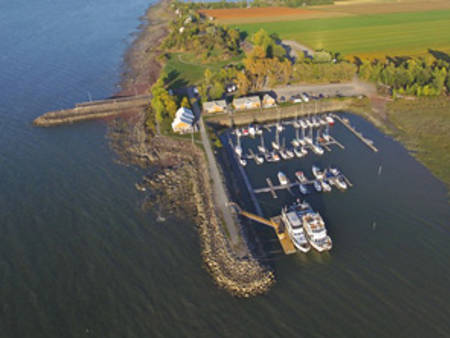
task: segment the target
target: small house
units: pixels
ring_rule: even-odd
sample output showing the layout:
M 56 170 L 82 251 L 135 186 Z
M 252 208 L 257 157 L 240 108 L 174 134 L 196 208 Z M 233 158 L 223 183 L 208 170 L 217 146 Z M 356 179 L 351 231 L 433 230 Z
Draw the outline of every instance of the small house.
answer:
M 225 100 L 218 100 L 214 101 L 210 101 L 203 103 L 203 111 L 206 113 L 213 113 L 224 112 L 226 109 L 227 105 Z
M 185 107 L 180 107 L 176 113 L 176 115 L 171 125 L 172 126 L 172 130 L 177 133 L 185 133 L 190 132 L 194 130 L 194 123 L 195 117 L 192 111 L 189 109 Z
M 271 95 L 267 94 L 266 93 L 263 97 L 262 101 L 262 105 L 264 108 L 268 108 L 276 106 L 276 101 Z
M 238 98 L 233 100 L 233 105 L 236 110 L 243 110 L 256 109 L 261 107 L 261 102 L 258 96 L 252 96 L 250 97 L 246 97 Z

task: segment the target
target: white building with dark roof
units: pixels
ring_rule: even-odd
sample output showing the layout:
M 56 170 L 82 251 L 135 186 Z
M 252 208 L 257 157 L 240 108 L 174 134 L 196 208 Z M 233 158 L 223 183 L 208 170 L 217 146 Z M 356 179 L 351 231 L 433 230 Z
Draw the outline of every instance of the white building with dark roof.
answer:
M 174 132 L 179 133 L 184 133 L 193 131 L 194 125 L 195 117 L 192 111 L 189 109 L 185 107 L 180 107 L 176 113 L 176 115 L 171 125 Z

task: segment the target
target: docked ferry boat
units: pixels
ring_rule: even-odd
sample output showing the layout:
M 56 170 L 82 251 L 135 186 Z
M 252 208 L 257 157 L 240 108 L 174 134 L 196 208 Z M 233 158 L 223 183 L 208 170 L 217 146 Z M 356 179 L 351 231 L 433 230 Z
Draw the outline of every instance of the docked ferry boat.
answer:
M 331 239 L 328 235 L 325 226 L 324 222 L 320 214 L 311 210 L 311 211 L 303 214 L 301 218 L 302 223 L 306 236 L 306 237 L 313 248 L 320 252 L 329 251 L 332 247 L 332 243 Z
M 289 236 L 297 249 L 305 253 L 310 251 L 311 247 L 306 237 L 305 231 L 302 224 L 302 217 L 304 214 L 312 211 L 308 203 L 305 202 L 301 203 L 298 199 L 297 203 L 296 203 L 289 207 L 285 207 L 282 209 L 281 216 L 283 223 L 287 230 Z

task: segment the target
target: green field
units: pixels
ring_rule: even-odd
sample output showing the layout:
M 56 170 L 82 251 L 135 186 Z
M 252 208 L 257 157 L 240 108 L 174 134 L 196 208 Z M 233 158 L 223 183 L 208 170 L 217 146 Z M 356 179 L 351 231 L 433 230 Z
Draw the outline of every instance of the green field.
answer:
M 397 100 L 389 105 L 388 116 L 389 121 L 394 124 L 397 130 L 394 134 L 413 154 L 417 158 L 423 163 L 440 179 L 450 188 L 450 112 L 450 100 L 447 98 L 421 98 L 412 101 L 402 100 Z
M 347 56 L 355 55 L 365 57 L 382 57 L 386 55 L 414 55 L 425 54 L 428 49 L 434 49 L 450 53 L 450 10 L 435 11 L 363 15 L 335 18 L 314 19 L 290 21 L 232 25 L 251 35 L 262 27 L 270 33 L 277 33 L 281 39 L 294 40 L 311 48 L 316 49 L 324 48 L 329 50 L 338 51 Z
M 210 69 L 214 73 L 218 71 L 227 64 L 239 62 L 243 57 L 243 55 L 237 56 L 231 59 L 223 61 L 219 61 L 214 63 L 209 63 L 203 64 L 197 60 L 194 54 L 188 53 L 172 53 L 163 70 L 169 75 L 170 82 L 169 85 L 172 88 L 177 88 L 197 84 L 201 79 L 206 69 Z

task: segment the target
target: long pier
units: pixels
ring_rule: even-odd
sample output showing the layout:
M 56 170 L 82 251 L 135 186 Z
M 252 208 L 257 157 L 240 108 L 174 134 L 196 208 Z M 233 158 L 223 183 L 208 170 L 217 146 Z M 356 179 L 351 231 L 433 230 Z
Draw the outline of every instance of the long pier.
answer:
M 235 162 L 242 177 L 249 193 L 251 199 L 255 208 L 257 214 L 261 217 L 263 216 L 263 213 L 261 208 L 254 193 L 254 191 L 248 178 L 243 167 L 239 165 L 238 160 L 234 151 L 232 142 L 228 135 L 227 134 L 228 145 L 228 149 L 230 154 Z
M 378 152 L 378 149 L 374 146 L 372 141 L 366 138 L 359 132 L 350 125 L 350 123 L 349 123 L 336 114 L 334 114 L 333 117 L 340 121 L 342 124 L 356 136 L 367 146 L 372 150 L 375 152 Z
M 48 112 L 40 116 L 33 121 L 34 125 L 43 127 L 47 127 L 83 121 L 114 116 L 124 113 L 134 111 L 137 109 L 142 109 L 148 105 L 149 105 L 151 96 L 149 95 L 138 95 L 140 96 L 122 97 L 96 101 L 92 101 L 76 104 L 75 108 L 59 110 L 58 111 Z

